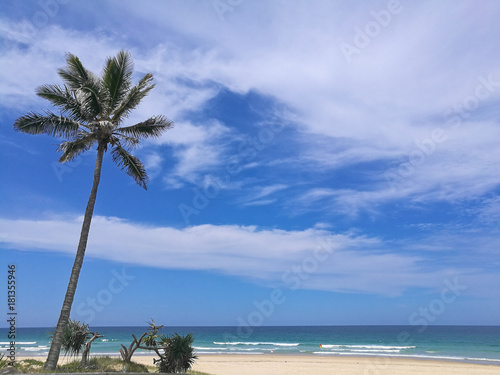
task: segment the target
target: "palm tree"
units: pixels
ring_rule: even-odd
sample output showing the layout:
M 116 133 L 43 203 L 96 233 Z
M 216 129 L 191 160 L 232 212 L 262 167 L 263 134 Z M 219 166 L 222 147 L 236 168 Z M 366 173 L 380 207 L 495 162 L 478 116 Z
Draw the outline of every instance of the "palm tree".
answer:
M 173 125 L 165 116 L 155 116 L 131 126 L 122 126 L 123 122 L 130 113 L 154 87 L 152 74 L 146 74 L 136 85 L 132 84 L 133 63 L 130 53 L 121 50 L 115 57 L 108 58 L 100 76 L 95 75 L 84 67 L 78 57 L 68 53 L 66 60 L 67 66 L 58 70 L 59 75 L 65 82 L 64 86 L 54 85 L 44 85 L 36 89 L 37 95 L 48 100 L 61 110 L 59 115 L 50 111 L 40 114 L 31 112 L 17 119 L 14 124 L 15 130 L 31 134 L 46 134 L 65 139 L 57 149 L 63 153 L 58 161 L 63 163 L 71 160 L 96 145 L 97 151 L 93 182 L 83 221 L 80 238 L 75 259 L 65 297 L 45 366 L 46 369 L 54 370 L 57 364 L 63 339 L 65 327 L 68 321 L 86 248 L 101 172 L 103 157 L 109 145 L 113 161 L 145 189 L 148 179 L 144 166 L 138 158 L 130 154 L 129 150 L 138 144 L 140 138 L 149 138 L 158 137 Z

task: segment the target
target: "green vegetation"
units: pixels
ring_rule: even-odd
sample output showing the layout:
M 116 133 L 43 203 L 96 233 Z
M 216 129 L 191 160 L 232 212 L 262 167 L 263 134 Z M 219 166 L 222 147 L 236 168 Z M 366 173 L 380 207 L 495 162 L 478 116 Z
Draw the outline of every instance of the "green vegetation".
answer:
M 44 363 L 41 361 L 33 359 L 28 359 L 24 360 L 15 362 L 12 372 L 23 373 L 37 373 L 44 372 L 43 367 Z M 8 362 L 3 358 L 0 362 L 0 368 L 2 373 L 8 373 L 6 369 L 9 368 L 13 368 L 10 366 L 8 366 Z
M 191 368 L 197 358 L 194 354 L 192 344 L 194 339 L 191 333 L 185 336 L 181 336 L 175 333 L 173 337 L 162 336 L 160 339 L 159 344 L 163 351 L 160 355 L 160 359 L 155 361 L 160 373 L 184 373 Z
M 82 322 L 70 319 L 66 325 L 63 338 L 62 347 L 66 357 L 69 353 L 70 357 L 76 357 L 82 352 L 81 366 L 86 367 L 89 359 L 91 346 L 94 340 L 101 337 L 105 337 L 97 332 L 91 332 L 88 325 Z M 49 334 L 52 339 L 54 338 L 54 331 Z
M 75 320 L 69 319 L 69 320 L 65 328 L 62 347 L 65 353 L 65 355 L 76 356 L 80 354 L 84 347 L 85 343 L 90 336 L 89 326 L 86 324 Z
M 59 113 L 48 111 L 41 113 L 30 112 L 14 121 L 14 130 L 31 134 L 44 134 L 67 140 L 59 144 L 58 151 L 62 152 L 59 162 L 69 162 L 95 146 L 97 150 L 93 182 L 84 217 L 75 259 L 63 304 L 45 366 L 48 370 L 55 370 L 60 354 L 65 328 L 68 322 L 86 249 L 101 173 L 104 154 L 110 149 L 112 160 L 145 189 L 148 179 L 143 163 L 129 152 L 143 139 L 160 137 L 173 123 L 163 116 L 154 116 L 142 122 L 129 126 L 123 126 L 124 121 L 154 87 L 152 74 L 147 74 L 134 86 L 132 82 L 133 64 L 131 55 L 125 51 L 120 51 L 116 56 L 107 59 L 101 75 L 97 75 L 86 69 L 76 55 L 68 54 L 66 60 L 67 66 L 58 70 L 58 74 L 64 80 L 64 85 L 44 85 L 37 88 L 36 94 L 59 109 Z
M 6 359 L 4 359 L 4 354 L 2 353 L 0 353 L 0 369 L 1 369 L 7 366 L 8 363 Z
M 153 372 L 168 373 L 185 373 L 193 375 L 209 375 L 204 373 L 189 370 L 197 357 L 194 354 L 192 344 L 194 340 L 192 333 L 182 337 L 176 333 L 170 337 L 158 333 L 163 326 L 158 326 L 152 321 L 148 330 L 137 340 L 134 336 L 134 341 L 131 347 L 149 350 L 155 352 L 160 359 L 153 359 L 154 365 L 147 366 L 131 361 L 129 356 L 127 361 L 117 357 L 101 356 L 89 358 L 85 361 L 75 360 L 66 364 L 57 366 L 54 370 L 45 369 L 42 361 L 35 359 L 17 360 L 12 368 L 7 360 L 0 352 L 0 373 L 7 373 L 6 369 L 13 373 L 47 373 L 51 372 L 62 373 L 126 372 L 141 373 Z M 63 345 L 65 352 L 71 356 L 76 356 L 81 352 L 85 353 L 85 348 L 92 338 L 99 337 L 94 333 L 89 331 L 88 325 L 71 319 L 66 327 Z
M 131 335 L 134 339 L 128 348 L 123 345 L 120 351 L 121 357 L 125 362 L 130 361 L 132 356 L 136 349 L 141 349 L 153 351 L 158 355 L 159 359 L 154 359 L 154 362 L 157 366 L 160 373 L 186 373 L 192 366 L 197 358 L 194 354 L 194 350 L 192 346 L 194 339 L 191 333 L 183 337 L 176 333 L 171 337 L 158 334 L 163 325 L 157 326 L 153 320 L 150 321 L 148 330 L 137 339 L 135 335 Z
M 117 358 L 105 357 L 94 357 L 89 360 L 86 367 L 82 367 L 80 361 L 76 360 L 61 366 L 57 366 L 55 372 L 59 373 L 81 373 L 104 372 L 142 372 L 146 373 L 155 368 L 152 366 L 148 367 L 134 362 L 126 363 Z M 55 371 L 49 371 L 43 368 L 45 362 L 33 359 L 28 359 L 15 362 L 14 371 L 18 373 L 44 373 L 53 372 Z
M 92 373 L 96 372 L 100 373 L 105 372 L 116 373 L 120 372 L 131 373 L 149 373 L 159 371 L 155 366 L 147 366 L 133 362 L 126 363 L 120 359 L 107 356 L 99 357 L 90 358 L 86 367 L 82 367 L 80 361 L 76 360 L 67 364 L 57 367 L 55 371 L 49 371 L 43 368 L 45 362 L 33 359 L 20 360 L 16 362 L 14 367 L 13 372 L 18 373 L 25 373 L 30 374 L 55 372 L 58 373 Z M 0 358 L 0 373 L 4 371 L 7 364 L 7 360 Z M 210 375 L 205 373 L 194 371 L 188 371 L 187 374 L 194 375 Z
M 9 363 L 0 352 L 0 373 L 47 373 L 51 372 L 64 373 L 123 372 L 135 372 L 185 373 L 193 375 L 208 375 L 201 372 L 189 371 L 197 358 L 192 347 L 194 340 L 192 333 L 182 337 L 176 333 L 172 336 L 159 335 L 159 330 L 164 326 L 156 326 L 153 319 L 149 324 L 149 329 L 138 339 L 133 334 L 134 340 L 128 349 L 123 344 L 120 353 L 122 358 L 103 356 L 89 358 L 90 344 L 96 337 L 104 337 L 97 333 L 90 332 L 88 325 L 78 321 L 70 320 L 66 326 L 62 346 L 66 354 L 75 357 L 83 350 L 82 360 L 75 360 L 66 364 L 57 366 L 54 370 L 44 369 L 44 362 L 34 359 L 17 360 L 12 368 Z M 156 366 L 147 366 L 130 361 L 134 351 L 139 348 L 156 352 L 159 359 L 154 358 L 153 362 Z
M 149 372 L 147 366 L 133 362 L 127 363 L 123 362 L 120 358 L 104 357 L 96 357 L 89 359 L 86 366 L 82 367 L 80 361 L 75 361 L 58 367 L 58 372 L 145 372 L 143 373 Z

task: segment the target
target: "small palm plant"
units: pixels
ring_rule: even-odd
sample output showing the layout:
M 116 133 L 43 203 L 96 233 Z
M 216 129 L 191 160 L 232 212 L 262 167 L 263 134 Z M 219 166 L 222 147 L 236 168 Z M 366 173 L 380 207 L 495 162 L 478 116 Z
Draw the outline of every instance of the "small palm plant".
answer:
M 83 350 L 85 344 L 87 340 L 91 335 L 88 325 L 82 322 L 70 319 L 69 319 L 64 331 L 62 346 L 62 350 L 64 351 L 65 355 L 69 355 L 71 357 L 79 355 Z M 50 336 L 53 340 L 54 334 L 55 333 L 51 331 Z
M 100 179 L 104 153 L 110 148 L 113 161 L 145 189 L 148 179 L 144 166 L 139 159 L 130 153 L 131 149 L 138 145 L 141 138 L 157 138 L 172 126 L 172 122 L 162 115 L 155 116 L 133 125 L 123 126 L 124 121 L 130 113 L 154 87 L 152 74 L 146 74 L 136 85 L 132 85 L 133 62 L 129 52 L 121 51 L 114 57 L 108 59 L 100 76 L 94 74 L 85 68 L 77 56 L 68 53 L 66 61 L 67 67 L 59 69 L 58 74 L 64 81 L 65 85 L 43 85 L 36 90 L 37 95 L 48 100 L 61 110 L 59 114 L 48 111 L 42 114 L 31 112 L 17 119 L 13 125 L 16 131 L 32 134 L 44 134 L 67 139 L 59 145 L 58 150 L 62 152 L 59 161 L 64 163 L 73 160 L 78 156 L 96 146 L 97 150 L 93 182 L 83 221 L 74 263 L 63 304 L 45 366 L 46 369 L 55 370 L 59 356 L 65 328 L 69 318 L 86 249 Z
M 161 336 L 158 344 L 164 351 L 160 356 L 160 360 L 155 360 L 160 373 L 184 373 L 191 368 L 197 358 L 194 354 L 194 350 L 192 346 L 194 339 L 191 333 L 190 333 L 185 336 L 181 336 L 176 333 L 171 337 L 165 336 Z

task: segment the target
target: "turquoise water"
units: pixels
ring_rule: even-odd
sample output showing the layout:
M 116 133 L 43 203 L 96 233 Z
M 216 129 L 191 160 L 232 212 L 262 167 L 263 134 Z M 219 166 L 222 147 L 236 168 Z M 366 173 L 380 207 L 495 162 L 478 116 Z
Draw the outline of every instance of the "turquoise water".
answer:
M 161 333 L 170 334 L 176 332 L 180 334 L 193 333 L 195 338 L 194 345 L 197 354 L 245 354 L 249 355 L 288 354 L 319 356 L 346 356 L 351 355 L 385 357 L 400 357 L 450 360 L 500 364 L 500 326 L 429 326 L 420 333 L 417 327 L 409 326 L 312 326 L 310 327 L 165 327 Z M 90 327 L 104 336 L 93 343 L 91 354 L 101 354 L 118 355 L 121 343 L 128 347 L 132 339 L 132 333 L 139 337 L 148 327 Z M 35 355 L 46 356 L 50 343 L 47 333 L 50 328 L 18 328 L 16 340 L 17 356 L 26 355 Z M 7 329 L 0 329 L 0 352 L 5 353 L 8 347 Z M 136 355 L 152 354 L 137 350 Z

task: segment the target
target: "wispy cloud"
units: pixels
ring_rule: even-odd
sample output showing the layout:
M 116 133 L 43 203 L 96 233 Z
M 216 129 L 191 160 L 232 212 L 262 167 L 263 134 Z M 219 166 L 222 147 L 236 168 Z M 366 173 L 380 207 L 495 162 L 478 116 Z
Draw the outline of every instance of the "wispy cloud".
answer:
M 143 225 L 117 218 L 96 216 L 93 222 L 93 229 L 87 252 L 88 256 L 115 261 L 168 269 L 183 269 L 208 270 L 253 279 L 272 284 L 294 284 L 301 279 L 300 288 L 347 292 L 399 295 L 411 287 L 431 288 L 439 284 L 439 280 L 449 274 L 478 275 L 474 270 L 462 270 L 444 267 L 430 270 L 425 266 L 424 258 L 416 253 L 400 253 L 397 247 L 383 243 L 380 239 L 347 233 L 341 234 L 318 228 L 313 228 L 297 231 L 260 229 L 256 227 L 231 225 L 224 226 L 208 225 L 195 226 L 184 229 Z M 63 219 L 31 220 L 1 219 L 2 233 L 0 239 L 4 247 L 14 248 L 19 250 L 50 251 L 72 254 L 81 224 L 81 217 Z M 301 278 L 300 272 L 307 275 Z
M 388 169 L 363 172 L 371 190 L 336 185 L 332 198 L 346 206 L 373 209 L 375 205 L 391 200 L 423 200 L 458 199 L 488 192 L 500 183 L 495 167 L 498 157 L 493 140 L 499 138 L 494 116 L 485 119 L 486 108 L 499 102 L 500 94 L 500 71 L 485 31 L 474 27 L 477 23 L 493 22 L 489 14 L 499 6 L 489 2 L 490 11 L 486 12 L 466 3 L 451 7 L 444 4 L 403 4 L 403 10 L 391 24 L 391 32 L 382 34 L 349 65 L 338 46 L 340 40 L 352 40 L 354 28 L 364 24 L 372 8 L 360 6 L 351 10 L 334 3 L 315 2 L 287 7 L 284 3 L 255 4 L 251 7 L 238 8 L 227 22 L 221 22 L 212 8 L 200 6 L 189 10 L 189 18 L 178 18 L 188 10 L 176 3 L 170 5 L 176 11 L 166 11 L 164 7 L 149 3 L 157 11 L 149 18 L 153 29 L 162 33 L 167 23 L 175 36 L 167 36 L 146 51 L 135 51 L 137 72 L 154 72 L 158 86 L 133 115 L 131 123 L 160 112 L 170 116 L 178 125 L 159 142 L 173 148 L 174 166 L 166 168 L 164 178 L 170 187 L 182 187 L 187 183 L 203 185 L 207 176 L 229 161 L 232 151 L 226 148 L 233 127 L 210 118 L 202 121 L 192 119 L 193 110 L 202 113 L 205 106 L 223 87 L 241 93 L 253 91 L 275 98 L 293 110 L 297 133 L 293 142 L 301 147 L 300 157 L 271 160 L 285 172 L 300 167 L 310 170 L 333 171 L 369 162 L 383 163 Z M 116 51 L 115 35 L 103 35 L 97 31 L 82 33 L 49 24 L 33 38 L 21 38 L 22 23 L 3 19 L 3 36 L 10 42 L 0 60 L 4 90 L 0 92 L 3 103 L 13 108 L 40 107 L 40 101 L 31 94 L 38 84 L 58 81 L 54 67 L 64 65 L 64 52 L 72 51 L 95 71 L 101 70 L 102 58 Z M 475 95 L 481 78 L 491 82 L 474 109 L 465 113 L 458 129 L 449 123 L 449 113 Z M 437 145 L 429 156 L 417 146 L 429 138 L 437 127 L 444 132 L 448 140 Z M 404 168 L 413 161 L 411 175 L 398 179 L 396 186 L 387 186 L 393 169 Z M 273 22 L 260 22 L 257 37 L 248 38 L 248 30 L 255 30 L 252 16 L 267 14 Z M 122 14 L 144 14 L 146 7 L 127 2 L 118 12 Z M 433 14 L 426 22 L 443 31 L 436 34 L 433 27 L 422 30 L 420 21 L 430 6 Z M 465 35 L 474 42 L 464 51 L 462 39 L 453 39 L 452 35 Z M 253 204 L 265 204 L 271 200 L 256 200 Z M 315 192 L 332 187 L 315 186 Z M 291 16 L 301 20 L 290 25 Z M 280 176 L 270 183 L 276 185 Z M 286 185 L 297 184 L 292 179 Z M 89 51 L 88 42 L 95 46 Z
M 242 190 L 243 197 L 240 199 L 244 206 L 261 206 L 271 204 L 276 202 L 277 198 L 274 194 L 280 191 L 287 189 L 288 186 L 283 184 L 276 184 L 267 186 L 263 186 L 252 184 L 248 185 L 243 192 Z
M 176 165 L 171 170 L 165 178 L 170 183 L 174 182 L 174 186 L 187 182 L 197 184 L 201 184 L 205 174 L 224 165 L 226 161 L 226 156 L 231 130 L 217 121 L 212 120 L 203 124 L 195 125 L 188 122 L 184 122 L 176 126 L 166 138 L 161 141 L 173 148 L 173 154 L 177 161 Z

